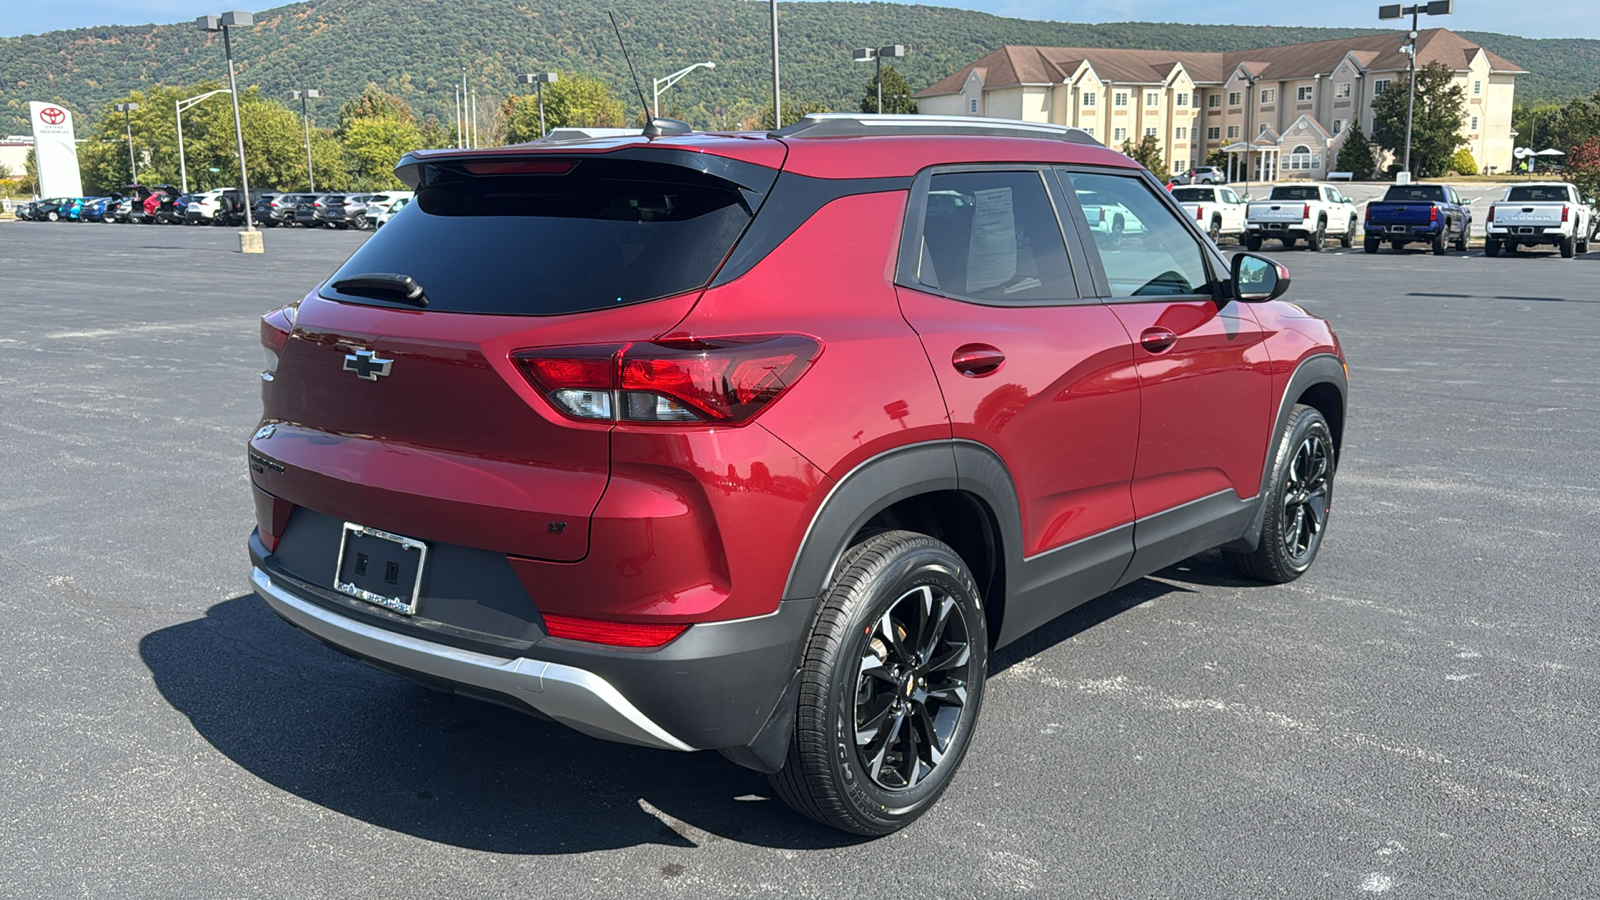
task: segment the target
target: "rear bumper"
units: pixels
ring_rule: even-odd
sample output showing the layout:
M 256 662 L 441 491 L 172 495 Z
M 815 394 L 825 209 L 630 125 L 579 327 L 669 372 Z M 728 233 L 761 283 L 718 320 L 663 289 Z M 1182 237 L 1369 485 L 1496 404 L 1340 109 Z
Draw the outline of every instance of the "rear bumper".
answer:
M 1570 232 L 1564 230 L 1562 226 L 1521 225 L 1486 225 L 1486 237 L 1515 242 L 1519 244 L 1557 244 L 1571 236 Z

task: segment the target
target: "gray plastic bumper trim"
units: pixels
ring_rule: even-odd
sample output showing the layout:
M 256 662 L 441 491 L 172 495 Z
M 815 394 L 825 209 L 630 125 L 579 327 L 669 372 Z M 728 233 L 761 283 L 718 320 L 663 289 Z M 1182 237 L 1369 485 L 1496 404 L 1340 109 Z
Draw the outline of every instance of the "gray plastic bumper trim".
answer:
M 369 626 L 313 605 L 280 587 L 258 567 L 252 567 L 251 586 L 279 615 L 298 627 L 355 654 L 429 676 L 493 692 L 526 705 L 559 722 L 596 738 L 680 751 L 695 751 L 648 718 L 604 678 L 584 669 L 528 658 L 506 659 L 439 644 Z

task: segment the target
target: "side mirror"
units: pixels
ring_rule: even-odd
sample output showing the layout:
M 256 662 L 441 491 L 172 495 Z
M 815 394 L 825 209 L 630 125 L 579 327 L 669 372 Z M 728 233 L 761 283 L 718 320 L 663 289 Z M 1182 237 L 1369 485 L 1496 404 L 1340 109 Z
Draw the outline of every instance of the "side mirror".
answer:
M 1291 282 L 1289 272 L 1285 267 L 1271 259 L 1250 253 L 1236 253 L 1232 259 L 1231 270 L 1232 296 L 1240 302 L 1267 302 L 1278 298 L 1287 292 Z
M 1474 198 L 1467 198 L 1463 200 L 1463 205 L 1472 205 L 1474 202 Z

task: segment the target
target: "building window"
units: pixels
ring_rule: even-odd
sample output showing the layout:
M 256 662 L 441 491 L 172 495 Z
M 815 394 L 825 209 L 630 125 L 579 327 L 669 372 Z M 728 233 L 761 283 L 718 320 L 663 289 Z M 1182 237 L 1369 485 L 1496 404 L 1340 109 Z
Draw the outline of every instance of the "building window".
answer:
M 1345 124 L 1345 120 L 1339 119 L 1335 119 L 1333 122 L 1332 133 L 1336 135 L 1342 132 Z
M 1233 107 L 1241 105 L 1242 96 L 1240 92 L 1235 91 L 1228 93 L 1228 106 Z
M 1221 131 L 1220 127 L 1209 127 L 1207 130 L 1207 139 L 1212 141 L 1219 140 L 1221 136 Z
M 1297 101 L 1308 101 L 1312 99 L 1313 93 L 1313 87 L 1309 86 L 1302 86 L 1297 88 Z
M 1481 80 L 1474 80 L 1472 93 L 1476 96 L 1482 94 L 1482 84 Z
M 1186 92 L 1181 92 L 1176 95 L 1175 104 L 1178 107 L 1185 108 L 1189 106 L 1189 99 L 1190 95 Z
M 1173 174 L 1181 174 L 1187 171 L 1187 161 L 1174 159 L 1172 163 L 1172 170 Z
M 1097 104 L 1097 93 L 1086 91 L 1081 96 L 1081 104 L 1085 107 L 1095 107 Z
M 1180 127 L 1175 128 L 1175 140 L 1187 140 L 1188 136 L 1188 129 L 1185 127 L 1180 126 Z
M 1470 119 L 1470 123 L 1469 130 L 1476 133 L 1479 129 L 1479 118 L 1473 115 Z
M 1114 93 L 1114 107 L 1122 108 L 1128 106 L 1129 100 L 1129 93 L 1125 91 L 1119 91 Z
M 1235 140 L 1239 138 L 1240 134 L 1240 126 L 1236 125 L 1229 125 L 1227 128 L 1227 138 L 1230 140 Z
M 1127 129 L 1124 127 L 1115 127 L 1112 135 L 1114 143 L 1127 140 Z
M 1336 83 L 1334 95 L 1334 99 L 1350 99 L 1352 92 L 1352 83 L 1348 82 Z
M 1210 94 L 1207 99 L 1207 104 L 1209 108 L 1220 108 L 1222 99 L 1220 94 Z
M 1093 137 L 1096 135 L 1096 130 L 1094 126 L 1083 126 L 1082 130 L 1090 136 Z
M 1261 123 L 1258 131 L 1258 135 L 1265 134 L 1270 128 L 1269 124 L 1265 123 Z
M 971 98 L 969 101 L 969 114 L 975 114 L 978 112 L 978 98 Z
M 1144 130 L 1144 135 L 1147 137 L 1157 137 L 1157 127 L 1146 127 Z
M 1391 79 L 1378 79 L 1373 82 L 1373 96 L 1380 96 L 1387 88 L 1391 82 Z
M 1144 105 L 1148 107 L 1158 106 L 1160 97 L 1159 92 L 1147 91 L 1144 96 Z
M 1307 145 L 1296 145 L 1286 159 L 1285 168 L 1296 171 L 1303 170 L 1309 170 L 1313 168 L 1320 168 L 1320 158 L 1315 158 Z M 1316 165 L 1312 166 L 1315 160 Z
M 1262 89 L 1259 93 L 1259 102 L 1263 105 L 1272 104 L 1275 100 L 1275 89 Z

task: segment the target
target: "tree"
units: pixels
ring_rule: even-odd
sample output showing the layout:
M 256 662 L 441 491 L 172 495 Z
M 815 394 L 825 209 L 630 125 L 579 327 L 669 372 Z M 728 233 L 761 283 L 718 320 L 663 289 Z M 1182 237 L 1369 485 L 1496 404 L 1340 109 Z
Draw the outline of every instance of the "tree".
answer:
M 912 97 L 912 91 L 909 83 L 893 64 L 884 64 L 882 68 L 883 94 L 883 114 L 914 114 L 918 111 L 916 102 Z M 867 80 L 860 106 L 861 113 L 878 113 L 878 77 L 876 72 Z
M 1449 166 L 1450 171 L 1463 175 L 1477 175 L 1479 171 L 1476 161 L 1468 148 L 1463 147 L 1456 150 L 1451 159 Z
M 1125 140 L 1121 148 L 1121 152 L 1132 159 L 1163 180 L 1168 177 L 1165 171 L 1164 158 L 1159 145 L 1159 139 L 1153 135 L 1146 134 L 1136 146 L 1129 141 Z
M 813 113 L 826 113 L 834 111 L 823 103 L 808 100 L 790 99 L 783 105 L 783 126 L 788 126 Z M 771 103 L 767 103 L 761 108 L 758 130 L 765 131 L 775 130 L 779 126 L 774 122 L 773 107 Z
M 25 156 L 24 173 L 21 184 L 22 191 L 30 195 L 37 195 L 39 186 L 36 151 L 30 148 Z
M 507 144 L 517 144 L 541 138 L 539 105 L 537 96 L 521 95 L 508 96 L 501 106 L 500 117 L 504 124 L 504 139 Z
M 1411 147 L 1411 167 L 1414 174 L 1422 178 L 1438 177 L 1448 169 L 1453 152 L 1465 143 L 1461 128 L 1464 117 L 1465 89 L 1454 81 L 1454 73 L 1441 62 L 1433 62 L 1418 70 Z M 1409 91 L 1409 77 L 1403 76 L 1394 80 L 1373 103 L 1374 137 L 1377 144 L 1393 153 L 1398 162 L 1405 158 L 1407 108 Z
M 1573 148 L 1567 159 L 1566 178 L 1578 188 L 1580 195 L 1588 201 L 1600 198 L 1600 137 L 1593 137 Z M 1600 215 L 1591 218 L 1594 223 L 1593 228 L 1600 228 Z
M 422 134 L 415 122 L 388 115 L 379 117 L 352 119 L 345 129 L 342 139 L 346 169 L 354 181 L 354 186 L 361 190 L 398 189 L 405 186 L 393 175 L 393 168 L 403 154 L 422 145 Z
M 1205 161 L 1205 166 L 1218 168 L 1227 171 L 1230 163 L 1230 154 L 1223 150 L 1218 149 L 1212 151 L 1207 157 Z
M 571 76 L 563 75 L 561 79 L 544 87 L 544 94 L 547 126 L 551 129 L 566 127 L 584 128 L 589 127 L 626 127 L 628 123 L 624 101 L 612 96 L 610 87 L 606 82 L 591 76 L 576 74 Z M 537 108 L 535 100 L 534 113 L 537 120 Z
M 382 90 L 374 83 L 369 82 L 365 87 L 362 94 L 343 105 L 339 111 L 337 131 L 341 134 L 356 120 L 391 118 L 407 122 L 416 122 L 416 116 L 409 106 L 397 97 Z
M 1352 179 L 1360 181 L 1369 180 L 1373 177 L 1376 167 L 1372 146 L 1365 135 L 1357 125 L 1351 125 L 1335 161 L 1335 170 L 1352 173 Z

